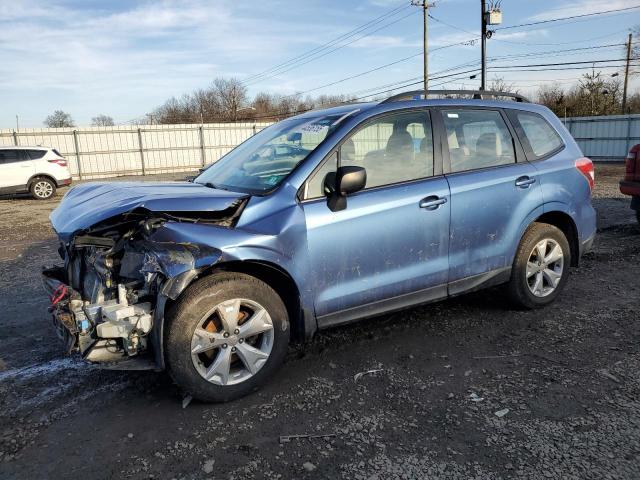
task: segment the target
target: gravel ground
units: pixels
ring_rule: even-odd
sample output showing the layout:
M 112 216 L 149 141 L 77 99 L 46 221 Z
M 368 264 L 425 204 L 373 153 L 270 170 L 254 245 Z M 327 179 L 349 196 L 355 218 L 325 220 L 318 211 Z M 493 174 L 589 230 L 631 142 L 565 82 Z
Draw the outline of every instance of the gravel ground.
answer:
M 566 290 L 555 304 L 539 312 L 510 311 L 498 288 L 324 332 L 307 345 L 292 345 L 285 366 L 261 392 L 229 404 L 211 406 L 193 401 L 185 407 L 180 393 L 164 373 L 101 371 L 63 354 L 49 323 L 39 277 L 40 266 L 56 262 L 56 243 L 46 217 L 59 200 L 39 202 L 28 199 L 0 200 L 0 345 L 0 478 L 203 478 L 498 479 L 503 478 L 640 479 L 640 331 L 638 307 L 640 296 L 640 230 L 616 184 L 623 172 L 622 166 L 598 166 L 594 202 L 599 214 L 599 233 L 594 249 L 573 272 Z

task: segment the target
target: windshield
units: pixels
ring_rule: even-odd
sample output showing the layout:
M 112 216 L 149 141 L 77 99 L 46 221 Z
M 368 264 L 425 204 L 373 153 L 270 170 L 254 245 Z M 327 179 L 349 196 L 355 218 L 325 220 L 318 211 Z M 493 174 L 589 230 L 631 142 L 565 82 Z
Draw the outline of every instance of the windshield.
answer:
M 325 138 L 336 125 L 342 115 L 326 115 L 317 117 L 295 118 L 285 120 L 264 129 L 234 149 L 199 175 L 194 181 L 211 187 L 258 194 L 270 191 L 279 185 L 299 163 L 303 161 Z

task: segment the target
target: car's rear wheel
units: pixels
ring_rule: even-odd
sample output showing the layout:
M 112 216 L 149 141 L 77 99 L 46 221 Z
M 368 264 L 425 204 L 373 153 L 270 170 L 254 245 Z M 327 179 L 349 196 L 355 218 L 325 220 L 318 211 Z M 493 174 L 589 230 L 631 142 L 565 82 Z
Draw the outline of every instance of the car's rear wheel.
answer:
M 46 200 L 52 198 L 56 191 L 56 185 L 52 180 L 45 177 L 41 177 L 36 179 L 32 182 L 30 187 L 30 191 L 33 197 L 38 200 Z
M 515 257 L 508 289 L 511 299 L 516 306 L 529 309 L 544 307 L 554 301 L 564 287 L 567 281 L 571 262 L 571 252 L 567 238 L 561 230 L 554 226 L 542 223 L 534 223 L 524 234 Z
M 290 335 L 289 322 L 286 307 L 276 292 L 263 282 L 251 276 L 238 273 L 222 272 L 201 279 L 187 290 L 167 315 L 168 326 L 166 338 L 166 355 L 169 372 L 176 383 L 187 393 L 203 401 L 223 402 L 241 397 L 258 389 L 277 369 L 285 357 Z

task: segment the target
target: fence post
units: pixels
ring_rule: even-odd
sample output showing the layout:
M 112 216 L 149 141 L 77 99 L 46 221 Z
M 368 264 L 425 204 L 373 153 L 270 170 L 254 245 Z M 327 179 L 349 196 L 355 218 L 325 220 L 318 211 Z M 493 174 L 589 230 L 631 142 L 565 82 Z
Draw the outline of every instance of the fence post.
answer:
M 73 130 L 73 136 L 74 140 L 75 152 L 77 163 L 78 177 L 81 181 L 82 179 L 82 173 L 81 160 L 79 147 L 78 134 L 77 130 Z
M 257 134 L 256 133 L 256 124 L 254 123 L 252 127 L 253 135 Z
M 138 133 L 139 149 L 141 161 L 142 176 L 146 175 L 145 168 L 145 164 L 144 151 L 142 139 L 142 132 L 141 128 L 137 128 Z
M 200 146 L 201 150 L 201 161 L 203 168 L 206 164 L 205 143 L 204 140 L 203 125 L 201 124 L 199 127 Z
M 17 133 L 14 129 L 13 133 L 14 145 L 17 146 L 18 146 L 18 138 Z

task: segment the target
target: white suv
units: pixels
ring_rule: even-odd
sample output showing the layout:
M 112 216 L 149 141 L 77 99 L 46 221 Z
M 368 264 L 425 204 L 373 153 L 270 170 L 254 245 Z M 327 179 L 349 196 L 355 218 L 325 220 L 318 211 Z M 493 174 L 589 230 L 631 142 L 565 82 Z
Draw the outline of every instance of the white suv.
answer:
M 55 193 L 57 187 L 71 185 L 71 175 L 65 158 L 55 149 L 44 147 L 18 147 L 0 146 L 0 194 L 9 194 L 30 192 L 35 199 L 44 200 L 51 198 Z

